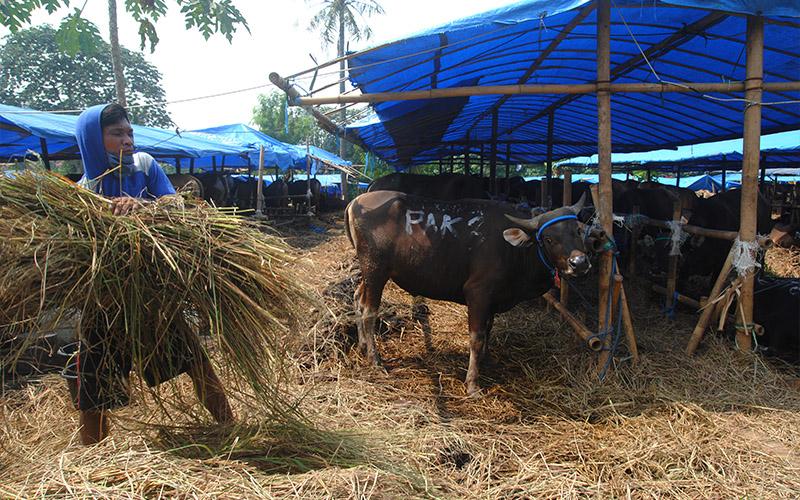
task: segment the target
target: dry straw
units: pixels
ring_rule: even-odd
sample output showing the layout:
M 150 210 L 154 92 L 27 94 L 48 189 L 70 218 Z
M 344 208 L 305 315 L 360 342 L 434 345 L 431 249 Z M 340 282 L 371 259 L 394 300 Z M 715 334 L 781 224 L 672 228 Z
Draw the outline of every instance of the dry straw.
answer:
M 165 197 L 142 206 L 130 216 L 113 216 L 108 200 L 44 170 L 27 170 L 12 178 L 0 177 L 0 321 L 4 335 L 27 339 L 19 344 L 23 349 L 40 332 L 54 329 L 61 321 L 81 311 L 79 338 L 96 326 L 107 332 L 111 342 L 128 346 L 135 368 L 143 368 L 155 352 L 162 352 L 177 342 L 196 342 L 198 333 L 211 335 L 205 346 L 213 345 L 218 354 L 217 359 L 249 386 L 249 391 L 279 415 L 291 411 L 291 406 L 278 392 L 284 354 L 282 339 L 308 301 L 308 291 L 287 266 L 295 259 L 290 248 L 277 237 L 265 235 L 245 219 L 181 197 Z

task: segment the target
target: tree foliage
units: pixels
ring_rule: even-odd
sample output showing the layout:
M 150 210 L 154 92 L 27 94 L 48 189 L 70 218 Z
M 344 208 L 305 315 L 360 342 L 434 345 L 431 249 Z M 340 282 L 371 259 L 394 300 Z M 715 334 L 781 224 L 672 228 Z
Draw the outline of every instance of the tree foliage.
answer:
M 0 103 L 46 110 L 82 109 L 91 105 L 114 101 L 115 92 L 110 51 L 107 43 L 103 41 L 96 51 L 82 52 L 72 55 L 63 49 L 57 40 L 60 32 L 47 24 L 15 32 L 6 37 L 0 49 Z M 141 53 L 122 49 L 125 77 L 129 84 L 128 104 L 133 122 L 145 125 L 167 127 L 172 123 L 168 113 L 163 105 L 135 108 L 136 105 L 159 103 L 165 101 L 165 93 L 161 85 L 161 74 L 155 67 L 146 61 Z
M 286 125 L 287 111 L 286 96 L 281 92 L 275 91 L 269 94 L 261 94 L 258 98 L 258 103 L 253 110 L 253 122 L 258 129 L 266 134 L 286 143 L 302 145 L 308 140 L 310 144 L 338 154 L 339 148 L 337 138 L 318 126 L 314 118 L 302 109 L 298 107 L 288 107 L 288 133 Z M 366 161 L 366 152 L 358 146 L 345 142 L 345 157 L 357 165 L 364 165 Z M 381 172 L 386 171 L 385 163 L 373 157 L 370 161 L 371 168 Z M 348 109 L 348 113 L 355 115 L 356 111 L 352 111 Z M 327 111 L 323 106 L 321 112 Z
M 242 27 L 249 32 L 249 27 L 244 17 L 231 0 L 174 0 L 180 8 L 187 29 L 196 28 L 207 40 L 213 33 L 220 33 L 230 41 L 238 28 Z M 84 5 L 84 1 L 64 0 L 0 0 L 0 23 L 14 33 L 30 24 L 33 13 L 43 8 L 50 14 L 63 7 L 68 7 L 75 4 Z M 148 44 L 152 52 L 159 40 L 155 26 L 156 21 L 167 13 L 169 0 L 124 0 L 125 10 L 139 25 L 140 42 L 142 51 Z M 68 45 L 62 45 L 63 49 L 73 54 L 81 50 L 86 53 L 87 45 L 99 45 L 101 40 L 95 26 L 93 34 L 89 21 L 81 17 L 81 9 L 76 9 L 62 21 L 59 30 L 59 39 Z
M 345 30 L 354 40 L 369 39 L 373 31 L 364 23 L 364 18 L 384 13 L 382 6 L 375 0 L 322 0 L 322 6 L 312 19 L 310 25 L 311 31 L 318 31 L 322 37 L 323 45 L 331 45 L 338 40 L 340 32 L 340 21 L 343 21 Z

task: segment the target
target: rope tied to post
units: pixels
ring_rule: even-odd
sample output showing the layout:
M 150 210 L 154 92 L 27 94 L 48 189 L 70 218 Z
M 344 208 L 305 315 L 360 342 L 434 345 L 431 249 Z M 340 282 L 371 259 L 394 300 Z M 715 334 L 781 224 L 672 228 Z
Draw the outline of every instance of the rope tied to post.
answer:
M 672 256 L 681 256 L 681 247 L 688 237 L 688 233 L 682 230 L 683 225 L 680 221 L 676 221 L 666 221 L 669 227 L 671 244 L 669 255 Z
M 757 240 L 751 241 L 743 241 L 737 236 L 733 244 L 732 250 L 733 254 L 732 265 L 736 270 L 739 276 L 745 276 L 761 266 L 759 259 L 761 249 Z

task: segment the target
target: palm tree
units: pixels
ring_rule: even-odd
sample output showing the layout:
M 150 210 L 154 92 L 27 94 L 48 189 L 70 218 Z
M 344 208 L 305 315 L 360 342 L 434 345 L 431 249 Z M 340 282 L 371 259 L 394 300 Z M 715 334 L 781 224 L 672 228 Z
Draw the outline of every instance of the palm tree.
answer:
M 320 32 L 323 42 L 323 46 L 330 46 L 337 40 L 337 58 L 341 59 L 344 55 L 346 43 L 346 35 L 348 31 L 353 40 L 370 39 L 372 31 L 364 22 L 364 18 L 377 14 L 383 14 L 384 10 L 377 0 L 322 0 L 322 7 L 312 19 L 310 25 L 310 29 Z M 339 86 L 340 94 L 345 93 L 345 62 L 342 58 L 339 64 L 340 68 L 339 77 L 340 81 Z M 339 115 L 343 127 L 346 122 L 346 110 L 343 106 Z M 342 174 L 342 188 L 343 196 L 347 199 L 345 179 L 347 174 Z M 339 156 L 344 158 L 344 141 L 340 140 Z

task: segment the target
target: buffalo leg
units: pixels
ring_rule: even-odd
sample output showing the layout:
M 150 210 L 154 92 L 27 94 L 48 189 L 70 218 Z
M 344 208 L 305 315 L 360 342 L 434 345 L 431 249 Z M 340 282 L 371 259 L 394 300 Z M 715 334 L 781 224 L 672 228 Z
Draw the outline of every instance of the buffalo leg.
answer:
M 382 294 L 387 279 L 372 279 L 365 277 L 363 280 L 356 293 L 357 309 L 357 315 L 361 317 L 356 321 L 360 328 L 359 333 L 359 347 L 365 350 L 368 360 L 376 366 L 381 366 L 381 360 L 375 342 L 375 331 Z
M 490 314 L 488 319 L 483 347 L 481 354 L 480 362 L 486 364 L 491 363 L 491 357 L 489 351 L 489 343 L 491 331 L 493 326 L 494 316 L 493 314 Z
M 481 303 L 475 304 L 471 302 L 468 306 L 468 320 L 470 336 L 470 353 L 468 370 L 466 378 L 467 392 L 470 395 L 476 395 L 481 391 L 478 383 L 479 371 L 479 364 L 485 356 L 488 351 L 488 338 L 492 315 L 488 307 Z

